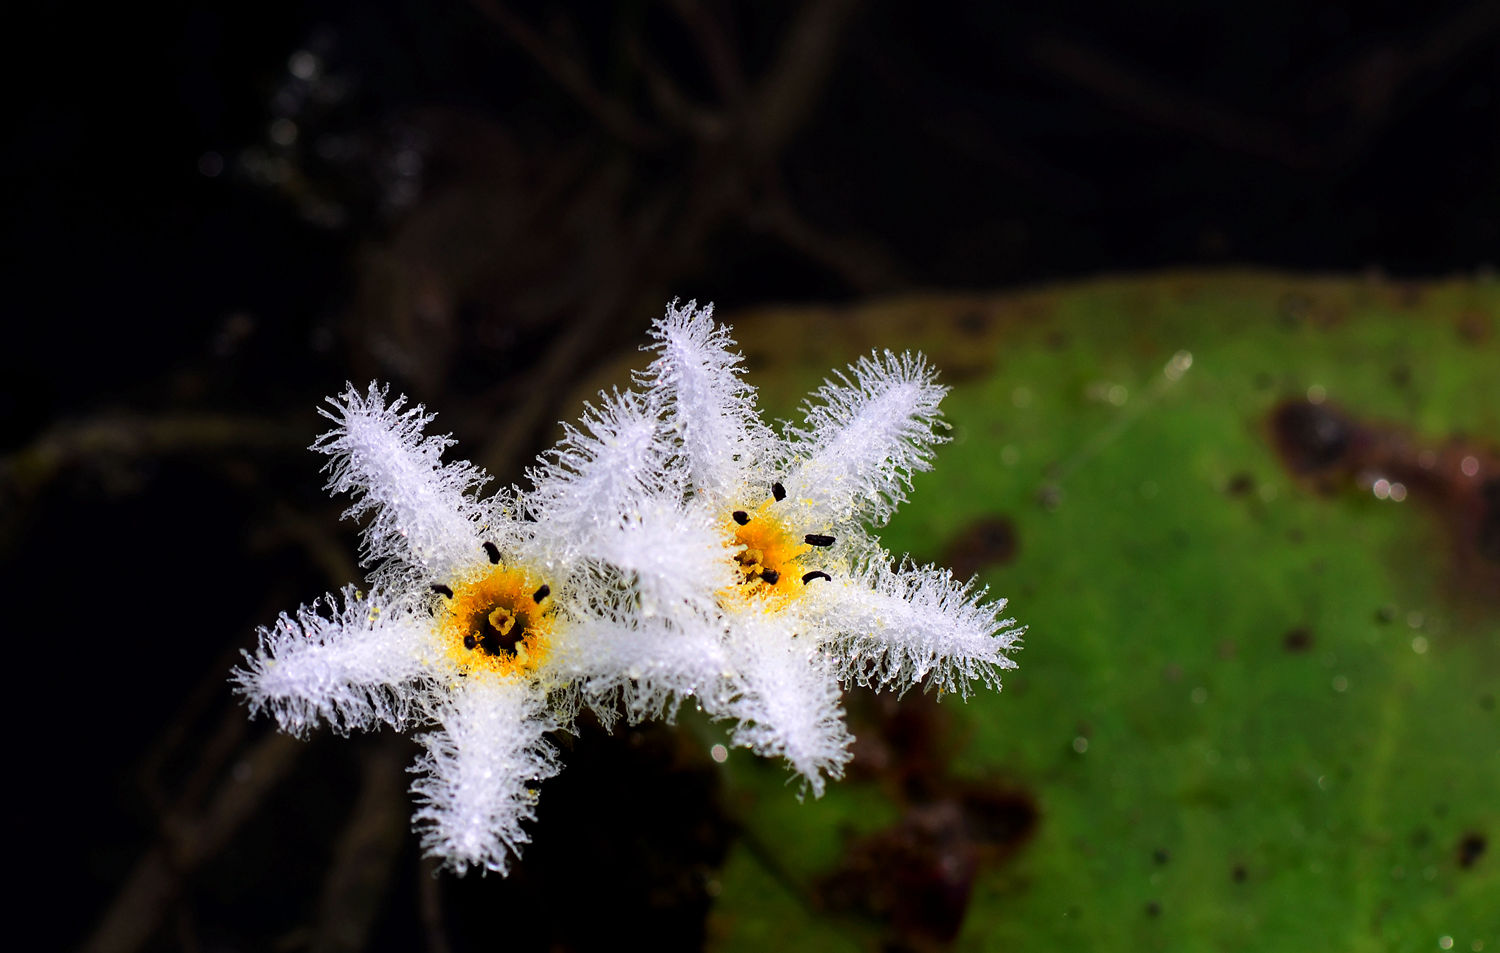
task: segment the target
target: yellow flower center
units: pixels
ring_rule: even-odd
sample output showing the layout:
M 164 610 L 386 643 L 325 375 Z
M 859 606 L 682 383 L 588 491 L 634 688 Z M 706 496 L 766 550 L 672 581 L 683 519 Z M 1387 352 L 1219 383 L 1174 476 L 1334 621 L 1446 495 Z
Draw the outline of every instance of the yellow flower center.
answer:
M 728 525 L 733 541 L 734 559 L 740 583 L 736 591 L 741 596 L 782 601 L 801 590 L 804 571 L 800 558 L 814 548 L 789 532 L 781 522 L 769 513 L 774 501 L 768 500 L 752 511 L 736 510 L 731 514 Z
M 462 671 L 488 670 L 501 675 L 522 674 L 537 669 L 547 654 L 554 621 L 549 588 L 523 569 L 499 567 L 455 585 L 440 614 L 443 641 L 450 656 Z

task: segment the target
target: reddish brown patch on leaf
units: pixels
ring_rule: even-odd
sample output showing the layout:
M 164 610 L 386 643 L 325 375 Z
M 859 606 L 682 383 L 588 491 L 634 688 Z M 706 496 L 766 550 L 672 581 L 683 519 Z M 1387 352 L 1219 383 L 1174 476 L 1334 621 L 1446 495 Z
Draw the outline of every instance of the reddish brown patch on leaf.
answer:
M 889 950 L 938 950 L 946 947 L 959 933 L 978 871 L 1011 857 L 1034 833 L 1041 813 L 1032 796 L 1010 784 L 954 780 L 947 772 L 945 739 L 950 727 L 942 706 L 926 695 L 901 700 L 861 692 L 851 694 L 851 719 L 869 723 L 858 726 L 851 778 L 888 785 L 902 809 L 901 817 L 887 828 L 849 840 L 840 864 L 816 884 L 815 897 L 826 910 L 876 919 L 890 932 Z
M 1474 866 L 1484 853 L 1487 847 L 1487 840 L 1484 835 L 1477 832 L 1470 832 L 1460 840 L 1457 852 L 1459 866 L 1466 869 Z
M 1457 322 L 1457 331 L 1460 339 L 1466 343 L 1473 345 L 1483 344 L 1491 338 L 1493 331 L 1493 323 L 1489 314 L 1476 310 L 1469 310 L 1460 315 Z
M 1288 652 L 1297 653 L 1305 652 L 1312 646 L 1313 640 L 1311 630 L 1304 626 L 1299 626 L 1288 631 L 1283 638 L 1283 646 Z
M 1351 490 L 1369 492 L 1383 479 L 1387 486 L 1399 485 L 1410 505 L 1422 506 L 1443 524 L 1453 540 L 1455 570 L 1463 588 L 1492 603 L 1500 592 L 1500 450 L 1477 441 L 1457 436 L 1441 442 L 1424 439 L 1405 428 L 1390 424 L 1361 421 L 1335 404 L 1286 401 L 1272 410 L 1269 422 L 1270 438 L 1288 469 L 1314 489 L 1327 494 Z

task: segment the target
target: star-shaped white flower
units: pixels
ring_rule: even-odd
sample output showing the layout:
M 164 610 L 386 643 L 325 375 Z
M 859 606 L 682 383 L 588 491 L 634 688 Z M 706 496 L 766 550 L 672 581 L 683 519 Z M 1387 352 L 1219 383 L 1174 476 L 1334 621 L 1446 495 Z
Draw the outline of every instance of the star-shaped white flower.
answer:
M 801 425 L 788 425 L 780 438 L 761 420 L 727 329 L 713 322 L 711 309 L 672 305 L 652 329 L 657 356 L 637 382 L 660 413 L 677 450 L 670 464 L 675 482 L 687 499 L 717 515 L 723 547 L 720 558 L 731 564 L 736 583 L 716 595 L 726 626 L 725 651 L 733 673 L 733 689 L 720 706 L 716 695 L 706 703 L 713 713 L 737 719 L 733 741 L 765 755 L 783 756 L 817 796 L 823 792 L 825 776 L 840 778 L 850 742 L 840 702 L 840 683 L 903 691 L 917 683 L 966 698 L 975 680 L 996 689 L 1024 630 L 1002 615 L 1006 600 L 984 601 L 986 591 L 955 580 L 949 570 L 904 561 L 895 566 L 869 528 L 885 523 L 905 497 L 913 471 L 929 469 L 934 445 L 943 440 L 938 405 L 946 391 L 921 355 L 876 353 L 861 359 L 810 396 Z
M 522 824 L 534 819 L 535 783 L 560 770 L 546 732 L 569 728 L 582 702 L 609 718 L 622 695 L 633 717 L 666 713 L 691 692 L 710 691 L 725 675 L 724 650 L 716 626 L 701 621 L 718 615 L 712 594 L 730 582 L 718 529 L 701 509 L 686 508 L 666 477 L 668 446 L 662 439 L 659 409 L 633 394 L 608 396 L 529 474 L 535 489 L 525 494 L 513 488 L 486 499 L 474 493 L 488 478 L 466 462 L 441 463 L 449 438 L 423 435 L 432 416 L 373 385 L 363 394 L 351 386 L 322 412 L 335 423 L 312 447 L 329 456 L 329 491 L 355 496 L 346 516 L 367 519 L 361 552 L 370 571 L 368 594 L 350 587 L 261 630 L 259 648 L 233 676 L 253 711 L 268 710 L 283 730 L 300 735 L 321 723 L 337 730 L 429 725 L 413 788 L 420 805 L 415 815 L 427 851 L 461 873 L 471 866 L 503 873 L 529 837 Z

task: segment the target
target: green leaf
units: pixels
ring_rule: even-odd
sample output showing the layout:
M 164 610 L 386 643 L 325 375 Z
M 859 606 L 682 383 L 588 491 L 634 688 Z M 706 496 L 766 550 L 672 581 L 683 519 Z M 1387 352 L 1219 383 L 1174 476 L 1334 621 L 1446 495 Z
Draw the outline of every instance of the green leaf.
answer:
M 734 751 L 726 764 L 727 798 L 746 832 L 721 873 L 710 932 L 719 949 L 826 949 L 835 933 L 857 948 L 1057 949 L 1350 950 L 1500 948 L 1500 566 L 1475 546 L 1486 512 L 1479 483 L 1500 473 L 1500 283 L 1459 281 L 1420 285 L 1251 274 L 1163 275 L 992 297 L 931 296 L 841 309 L 782 309 L 730 317 L 766 407 L 784 417 L 825 374 L 873 347 L 926 350 L 953 389 L 944 406 L 953 434 L 883 537 L 892 551 L 969 565 L 1030 629 L 1003 693 L 935 705 L 915 695 L 900 704 L 921 727 L 915 751 L 899 714 L 861 693 L 848 698 L 861 756 L 823 800 L 798 804 L 781 767 Z M 1319 424 L 1342 421 L 1358 444 L 1318 474 L 1294 474 L 1275 449 L 1273 413 L 1285 403 Z M 987 791 L 1034 804 L 1036 823 L 996 836 L 978 807 Z M 1379 477 L 1402 484 L 1404 500 L 1371 492 Z

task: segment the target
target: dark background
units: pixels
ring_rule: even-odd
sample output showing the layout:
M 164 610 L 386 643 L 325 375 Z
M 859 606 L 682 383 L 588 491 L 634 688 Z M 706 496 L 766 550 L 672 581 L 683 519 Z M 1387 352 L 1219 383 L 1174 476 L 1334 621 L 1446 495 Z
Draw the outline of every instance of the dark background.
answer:
M 479 1 L 66 7 L 10 22 L 12 82 L 3 153 L 7 303 L 0 382 L 0 551 L 18 656 L 12 788 L 34 806 L 19 815 L 20 844 L 59 911 L 57 942 L 78 944 L 111 913 L 95 949 L 480 949 L 499 935 L 494 911 L 507 911 L 507 943 L 588 947 L 619 916 L 650 924 L 664 945 L 699 943 L 710 872 L 735 832 L 714 810 L 714 774 L 693 743 L 659 729 L 613 739 L 588 731 L 546 797 L 538 836 L 559 838 L 589 861 L 529 860 L 511 880 L 432 881 L 405 831 L 405 741 L 318 739 L 299 755 L 233 706 L 223 676 L 258 624 L 355 576 L 349 533 L 312 475 L 313 405 L 348 380 L 384 379 L 438 409 L 469 455 L 506 481 L 546 442 L 569 384 L 640 338 L 669 297 L 712 299 L 721 307 L 938 289 L 996 289 L 1117 271 L 1225 264 L 1420 277 L 1492 269 L 1500 236 L 1500 3 L 965 4 L 669 2 L 569 7 Z M 615 791 L 619 767 L 670 776 L 680 802 Z M 584 893 L 596 916 L 517 927 L 514 912 L 571 908 Z

